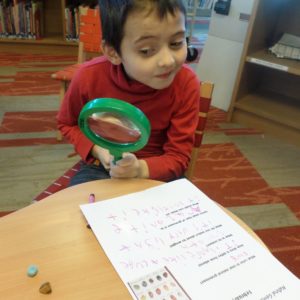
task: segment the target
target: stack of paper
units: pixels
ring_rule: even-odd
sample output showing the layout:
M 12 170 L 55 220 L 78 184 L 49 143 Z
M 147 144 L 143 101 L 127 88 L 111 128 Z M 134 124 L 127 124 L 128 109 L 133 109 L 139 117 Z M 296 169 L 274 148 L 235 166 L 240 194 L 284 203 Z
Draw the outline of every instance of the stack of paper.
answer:
M 285 33 L 284 34 L 281 38 L 275 45 L 270 48 L 271 52 L 277 56 L 279 58 L 287 58 L 291 59 L 300 60 L 300 37 L 293 35 Z
M 269 299 L 282 300 L 300 300 L 300 281 L 280 263 L 265 247 L 251 236 L 237 223 L 217 205 L 185 178 L 150 189 L 140 192 L 90 204 L 82 205 L 81 209 L 105 252 L 134 299 L 143 300 L 149 299 L 154 300 L 170 299 L 187 300 L 265 300 Z

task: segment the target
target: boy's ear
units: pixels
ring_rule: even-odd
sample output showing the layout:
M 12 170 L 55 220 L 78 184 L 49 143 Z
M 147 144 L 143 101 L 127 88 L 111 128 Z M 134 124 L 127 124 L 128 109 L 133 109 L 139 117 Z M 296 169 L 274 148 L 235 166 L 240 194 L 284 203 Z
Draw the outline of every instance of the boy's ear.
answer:
M 117 65 L 121 64 L 122 60 L 121 58 L 115 49 L 111 46 L 104 42 L 102 44 L 103 55 L 104 54 L 112 64 Z

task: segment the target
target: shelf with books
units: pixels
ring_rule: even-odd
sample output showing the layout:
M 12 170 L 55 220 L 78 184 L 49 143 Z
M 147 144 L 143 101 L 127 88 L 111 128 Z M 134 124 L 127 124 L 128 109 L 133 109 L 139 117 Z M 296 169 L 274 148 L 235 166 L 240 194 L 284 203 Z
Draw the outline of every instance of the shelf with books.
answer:
M 49 35 L 40 39 L 25 39 L 5 38 L 0 39 L 0 44 L 26 44 L 45 45 L 49 45 L 66 46 L 64 45 L 71 46 L 78 46 L 78 43 L 75 41 L 66 41 L 61 35 L 57 35 L 53 34 L 55 35 Z
M 0 38 L 5 39 L 5 38 L 10 39 L 20 40 L 29 39 L 33 39 L 33 40 L 42 38 L 44 33 L 43 6 L 43 1 L 23 0 L 2 0 L 0 3 Z
M 85 1 L 66 1 L 66 4 L 64 10 L 64 39 L 68 42 L 78 42 L 79 38 L 80 16 L 86 14 L 88 7 L 93 8 L 95 8 L 95 5 L 87 6 L 89 5 L 83 5 Z
M 77 46 L 79 24 L 78 23 L 80 12 L 83 6 L 88 6 L 94 8 L 98 2 L 97 0 L 53 0 L 49 1 L 45 0 L 0 0 L 0 43 L 13 44 L 18 43 L 22 44 L 51 45 L 71 45 Z M 198 0 L 192 1 L 186 0 L 188 14 L 189 36 L 192 36 L 193 26 L 200 19 L 209 19 L 213 0 Z M 38 8 L 36 14 L 37 23 L 33 23 L 33 8 Z M 16 30 L 20 27 L 24 28 L 22 33 Z M 33 26 L 38 28 L 37 34 Z M 17 15 L 24 16 L 21 20 Z M 22 26 L 19 25 L 15 26 L 15 24 L 22 24 Z
M 98 2 L 93 0 L 88 1 L 72 0 L 53 0 L 49 1 L 43 0 L 0 0 L 0 44 L 32 44 L 39 45 L 78 46 L 78 23 L 80 7 L 82 4 L 92 7 Z

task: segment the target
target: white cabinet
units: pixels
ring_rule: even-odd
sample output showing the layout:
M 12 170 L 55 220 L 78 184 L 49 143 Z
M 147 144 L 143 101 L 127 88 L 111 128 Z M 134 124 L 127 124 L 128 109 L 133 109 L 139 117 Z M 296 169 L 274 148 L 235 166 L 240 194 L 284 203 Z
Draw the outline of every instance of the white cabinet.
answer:
M 198 75 L 201 80 L 208 80 L 215 83 L 214 93 L 212 101 L 212 105 L 223 110 L 227 111 L 229 107 L 236 78 L 245 38 L 248 26 L 247 15 L 248 17 L 251 13 L 253 5 L 253 0 L 232 0 L 230 10 L 228 16 L 218 14 L 213 11 L 211 17 L 208 38 L 206 42 L 198 65 L 196 70 Z

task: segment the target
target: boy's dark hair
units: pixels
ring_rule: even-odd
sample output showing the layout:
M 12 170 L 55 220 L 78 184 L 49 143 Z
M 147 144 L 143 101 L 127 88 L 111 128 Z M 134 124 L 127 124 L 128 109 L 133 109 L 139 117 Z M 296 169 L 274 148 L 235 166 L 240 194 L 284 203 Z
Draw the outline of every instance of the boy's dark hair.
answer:
M 182 0 L 99 0 L 99 4 L 102 27 L 102 33 L 103 39 L 107 44 L 111 46 L 116 50 L 119 55 L 121 55 L 120 48 L 121 42 L 123 38 L 124 34 L 124 25 L 126 20 L 129 13 L 135 10 L 141 9 L 149 9 L 156 8 L 159 18 L 164 18 L 168 13 L 175 14 L 177 10 L 181 11 L 186 17 L 186 10 Z

